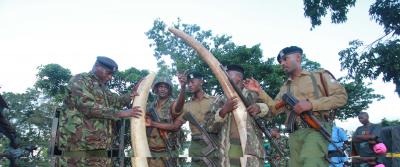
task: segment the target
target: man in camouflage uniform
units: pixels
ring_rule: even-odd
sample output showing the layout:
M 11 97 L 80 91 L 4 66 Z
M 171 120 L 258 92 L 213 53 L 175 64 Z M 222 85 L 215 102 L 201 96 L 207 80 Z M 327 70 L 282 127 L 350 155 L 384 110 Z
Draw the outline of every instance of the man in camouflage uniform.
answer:
M 347 94 L 345 90 L 334 78 L 329 71 L 323 70 L 315 72 L 302 71 L 301 62 L 303 52 L 301 48 L 293 46 L 282 49 L 277 58 L 284 71 L 288 75 L 288 79 L 280 89 L 280 91 L 274 100 L 263 91 L 257 81 L 250 79 L 245 82 L 246 87 L 258 93 L 261 99 L 269 106 L 271 114 L 275 115 L 290 111 L 288 106 L 279 107 L 283 94 L 290 93 L 300 101 L 292 108 L 298 115 L 306 111 L 312 111 L 312 113 L 323 125 L 331 134 L 331 123 L 329 119 L 330 111 L 346 104 L 347 100 Z M 317 166 L 329 166 L 328 162 L 325 157 L 328 153 L 328 141 L 317 131 L 303 124 L 299 116 L 297 116 L 295 123 L 295 131 L 290 134 L 289 139 L 290 156 L 289 165 L 291 167 L 297 167 L 302 166 L 306 167 Z
M 246 150 L 243 154 L 240 142 L 239 134 L 233 114 L 231 113 L 237 106 L 237 97 L 228 100 L 225 96 L 219 96 L 214 102 L 211 109 L 212 116 L 209 120 L 210 124 L 206 124 L 210 132 L 218 133 L 218 136 L 220 144 L 220 159 L 219 164 L 222 166 L 240 166 L 240 159 L 245 154 L 250 156 L 246 161 L 247 162 L 246 166 L 259 167 L 264 166 L 264 159 L 265 151 L 263 146 L 262 131 L 257 125 L 252 117 L 248 117 L 246 124 L 247 132 L 248 133 L 247 138 Z M 244 69 L 238 65 L 227 66 L 227 72 L 229 76 L 240 89 L 241 89 L 244 96 L 252 105 L 247 108 L 247 112 L 252 116 L 265 117 L 268 111 L 268 107 L 263 103 L 256 103 L 258 98 L 256 93 L 243 88 Z
M 283 152 L 284 156 L 285 157 L 281 157 L 278 151 L 275 147 L 271 147 L 271 157 L 274 161 L 275 164 L 280 167 L 288 167 L 289 148 L 288 147 L 288 139 L 287 137 L 280 134 L 280 130 L 278 128 L 274 127 L 271 130 L 271 135 L 273 139 L 277 144 L 281 151 Z
M 188 75 L 188 84 L 189 90 L 193 95 L 189 101 L 185 103 L 181 115 L 175 120 L 173 124 L 168 124 L 155 122 L 148 119 L 146 120 L 150 126 L 162 129 L 175 131 L 179 130 L 182 125 L 188 120 L 188 115 L 191 114 L 196 120 L 200 125 L 204 125 L 206 116 L 209 112 L 211 103 L 215 100 L 215 98 L 205 93 L 202 88 L 203 82 L 203 78 L 201 74 L 196 72 L 193 72 Z M 200 130 L 198 130 L 193 124 L 189 124 L 191 131 L 191 135 L 192 141 L 189 150 L 189 156 L 192 157 L 192 162 L 191 166 L 196 167 L 209 166 L 203 158 L 213 161 L 216 156 L 216 152 L 212 152 L 208 157 L 202 153 L 202 149 L 207 147 L 207 144 L 198 137 L 202 135 Z
M 111 59 L 107 57 L 99 56 L 96 61 L 92 69 L 89 73 L 83 73 L 73 76 L 70 80 L 67 87 L 68 93 L 64 100 L 63 110 L 60 115 L 58 146 L 62 151 L 62 157 L 59 162 L 59 166 L 111 166 L 110 151 L 114 135 L 112 133 L 112 122 L 121 118 L 138 117 L 142 114 L 138 106 L 131 109 L 121 110 L 123 107 L 128 105 L 131 99 L 129 95 L 119 96 L 108 89 L 106 83 L 112 79 L 112 75 L 117 71 L 118 67 L 116 63 Z M 132 96 L 137 94 L 133 91 Z
M 184 102 L 186 82 L 186 76 L 179 74 L 178 78 L 181 88 L 177 102 L 172 97 L 172 84 L 168 78 L 162 77 L 158 78 L 154 84 L 153 91 L 157 96 L 154 102 L 152 102 L 147 106 L 148 112 L 156 112 L 159 118 L 162 123 L 173 123 L 174 119 L 175 118 L 180 115 Z M 170 155 L 167 149 L 166 144 L 163 139 L 160 135 L 160 130 L 156 128 L 151 128 L 151 127 L 147 129 L 148 133 L 148 141 L 152 157 L 153 158 L 148 158 L 148 162 L 149 166 L 154 167 L 164 167 L 167 160 L 175 164 L 177 163 L 177 158 L 166 158 L 169 157 L 176 157 L 179 155 L 178 150 L 178 132 L 168 132 L 168 138 L 173 144 L 171 150 L 170 150 L 173 155 Z

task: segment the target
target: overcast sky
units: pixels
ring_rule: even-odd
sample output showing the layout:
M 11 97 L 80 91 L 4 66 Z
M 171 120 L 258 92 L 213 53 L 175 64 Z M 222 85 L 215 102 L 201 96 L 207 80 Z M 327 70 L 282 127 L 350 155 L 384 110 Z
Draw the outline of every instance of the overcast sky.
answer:
M 270 0 L 232 0 L 226 1 L 204 0 L 158 0 L 137 1 L 129 0 L 63 0 L 0 0 L 0 81 L 1 91 L 23 92 L 34 83 L 38 66 L 52 63 L 56 63 L 71 70 L 73 74 L 89 71 L 94 63 L 96 56 L 102 55 L 114 58 L 122 70 L 132 67 L 157 71 L 156 60 L 152 55 L 153 51 L 149 46 L 149 41 L 144 33 L 151 28 L 154 19 L 159 18 L 170 24 L 179 16 L 184 23 L 198 24 L 203 29 L 210 29 L 216 34 L 224 34 L 231 35 L 235 44 L 251 46 L 260 43 L 265 58 L 274 57 L 283 47 L 294 45 L 302 47 L 309 59 L 319 62 L 323 68 L 330 70 L 338 78 L 346 75 L 346 71 L 340 71 L 340 66 L 338 52 L 348 46 L 348 42 L 355 39 L 359 39 L 369 43 L 383 35 L 383 29 L 369 18 L 368 11 L 371 1 L 359 0 L 355 8 L 351 8 L 348 16 L 348 20 L 345 24 L 335 25 L 330 23 L 329 19 L 324 19 L 323 24 L 310 32 L 310 21 L 304 17 L 302 0 L 295 1 L 291 0 L 274 1 Z M 400 118 L 397 107 L 400 102 L 399 98 L 394 92 L 394 85 L 390 83 L 384 83 L 379 79 L 371 85 L 375 92 L 384 95 L 385 99 L 379 102 L 374 102 L 367 111 L 370 115 L 371 122 L 379 122 L 383 117 L 391 120 Z M 351 130 L 360 125 L 357 119 L 350 119 L 338 125 Z

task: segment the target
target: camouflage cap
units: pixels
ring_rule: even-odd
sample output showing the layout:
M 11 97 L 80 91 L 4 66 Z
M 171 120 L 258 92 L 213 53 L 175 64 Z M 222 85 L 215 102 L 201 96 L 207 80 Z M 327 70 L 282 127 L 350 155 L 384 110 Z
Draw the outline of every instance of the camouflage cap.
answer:
M 160 77 L 158 78 L 157 78 L 155 82 L 153 84 L 153 89 L 154 93 L 156 91 L 156 87 L 160 86 L 158 85 L 162 83 L 163 83 L 168 85 L 169 87 L 170 92 L 172 90 L 172 86 L 173 86 L 171 81 L 172 80 L 166 77 Z
M 280 63 L 283 57 L 290 54 L 294 53 L 298 53 L 303 54 L 303 50 L 299 47 L 295 46 L 291 46 L 289 47 L 283 48 L 279 53 L 277 57 L 277 61 Z
M 97 63 L 110 70 L 114 73 L 114 72 L 118 71 L 118 66 L 115 61 L 110 58 L 103 56 L 98 56 L 96 62 Z

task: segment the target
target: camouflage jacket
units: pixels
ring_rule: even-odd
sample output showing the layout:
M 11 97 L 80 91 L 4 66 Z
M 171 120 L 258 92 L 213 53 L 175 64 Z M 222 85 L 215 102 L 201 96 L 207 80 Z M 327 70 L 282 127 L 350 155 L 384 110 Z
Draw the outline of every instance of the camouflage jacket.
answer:
M 278 138 L 273 138 L 273 139 L 277 144 L 278 146 L 282 151 L 285 157 L 289 157 L 289 148 L 288 137 L 287 137 L 283 135 L 282 135 Z M 282 156 L 281 158 L 278 152 L 275 147 L 271 147 L 273 146 L 269 147 L 271 148 L 271 157 L 275 159 L 277 159 L 277 157 L 280 157 L 281 160 L 282 158 Z
M 156 111 L 161 123 L 168 123 L 172 124 L 173 122 L 173 118 L 171 112 L 171 106 L 174 102 L 174 98 L 169 98 L 162 104 L 157 109 L 157 104 L 158 100 L 157 99 L 153 102 L 149 103 L 147 107 L 148 112 L 150 112 L 150 109 L 154 109 L 154 111 Z M 166 146 L 164 142 L 159 133 L 158 129 L 154 128 L 152 128 L 150 134 L 146 134 L 148 135 L 148 139 L 149 147 L 157 150 L 161 148 L 165 148 Z M 177 132 L 169 132 L 168 135 L 170 139 L 174 140 L 175 144 L 177 141 L 177 136 L 176 138 Z M 151 128 L 148 128 L 148 132 L 149 130 Z
M 236 124 L 232 113 L 230 113 L 224 118 L 219 117 L 219 112 L 227 100 L 225 96 L 219 96 L 214 102 L 211 107 L 211 117 L 207 119 L 206 128 L 212 133 L 218 133 L 218 137 L 220 148 L 220 156 L 227 157 L 235 157 L 231 155 L 243 155 L 243 154 L 240 148 L 240 153 L 233 153 L 231 149 L 232 145 L 236 145 L 240 147 L 240 140 Z M 255 156 L 260 158 L 264 158 L 265 152 L 263 146 L 262 131 L 257 126 L 254 120 L 250 115 L 246 125 L 248 134 L 247 137 L 246 154 Z M 250 103 L 254 103 L 258 101 L 258 97 L 257 94 L 246 89 L 243 89 L 242 92 L 244 96 Z M 262 117 L 266 116 L 268 112 L 268 108 L 266 104 L 262 103 L 256 103 L 260 106 L 261 112 L 257 115 Z
M 92 73 L 81 73 L 71 78 L 67 86 L 68 93 L 65 98 L 62 112 L 60 113 L 59 136 L 58 145 L 61 150 L 68 151 L 86 150 L 105 149 L 110 149 L 111 147 L 113 135 L 112 134 L 112 121 L 118 119 L 112 116 L 123 108 L 121 107 L 128 105 L 130 101 L 129 95 L 119 96 L 116 94 L 111 92 L 105 85 L 100 83 L 97 77 Z

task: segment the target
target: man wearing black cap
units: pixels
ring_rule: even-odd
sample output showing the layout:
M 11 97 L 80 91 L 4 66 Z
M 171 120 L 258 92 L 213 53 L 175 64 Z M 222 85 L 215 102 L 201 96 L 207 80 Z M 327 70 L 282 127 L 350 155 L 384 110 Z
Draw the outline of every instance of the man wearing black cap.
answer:
M 188 120 L 188 115 L 191 114 L 200 125 L 204 125 L 206 121 L 205 119 L 210 110 L 210 105 L 215 99 L 214 97 L 207 94 L 203 91 L 202 86 L 204 82 L 201 74 L 196 72 L 188 73 L 188 84 L 189 90 L 193 95 L 189 101 L 185 103 L 182 110 L 182 114 L 175 120 L 173 124 L 168 124 L 156 122 L 146 119 L 150 126 L 162 129 L 175 131 L 179 130 L 182 125 Z M 191 131 L 192 141 L 189 150 L 189 156 L 192 157 L 192 167 L 201 166 L 208 166 L 201 158 L 215 158 L 216 156 L 215 151 L 209 155 L 203 155 L 202 149 L 207 147 L 207 144 L 203 141 L 202 141 L 200 136 L 202 135 L 201 131 L 194 126 L 193 124 L 189 124 Z
M 207 124 L 207 127 L 211 132 L 218 133 L 221 147 L 220 150 L 221 153 L 220 166 L 241 166 L 240 161 L 244 154 L 249 156 L 246 161 L 246 166 L 259 167 L 264 166 L 264 158 L 265 152 L 263 146 L 262 131 L 258 127 L 254 120 L 249 118 L 246 122 L 246 126 L 248 134 L 247 137 L 246 152 L 242 153 L 242 148 L 240 142 L 239 132 L 232 112 L 237 106 L 237 97 L 232 99 L 228 99 L 224 96 L 219 96 L 214 102 L 212 106 L 211 112 L 213 116 L 210 120 L 211 124 Z M 242 92 L 241 92 L 249 103 L 253 104 L 247 108 L 247 112 L 252 116 L 265 117 L 268 112 L 268 108 L 266 104 L 262 103 L 257 103 L 258 97 L 256 93 L 248 90 L 243 87 L 244 69 L 239 65 L 229 65 L 227 68 L 227 72 L 229 77 Z
M 142 114 L 138 106 L 131 109 L 121 110 L 123 107 L 128 105 L 131 99 L 130 96 L 135 96 L 137 92 L 133 91 L 131 95 L 120 96 L 110 91 L 107 87 L 106 83 L 112 79 L 112 75 L 118 70 L 117 64 L 111 59 L 107 57 L 99 56 L 96 61 L 92 69 L 89 73 L 83 73 L 73 76 L 68 83 L 67 94 L 64 100 L 63 109 L 60 114 L 58 146 L 62 151 L 62 158 L 59 162 L 60 166 L 111 166 L 110 151 L 113 137 L 112 130 L 112 121 L 122 118 L 134 117 L 138 117 Z
M 281 103 L 283 94 L 290 93 L 300 101 L 292 109 L 298 114 L 307 111 L 312 111 L 312 113 L 323 125 L 326 129 L 331 130 L 331 126 L 332 120 L 329 116 L 331 111 L 346 104 L 347 100 L 347 94 L 345 90 L 334 78 L 329 71 L 323 70 L 315 72 L 310 72 L 302 70 L 301 63 L 303 53 L 302 49 L 296 46 L 291 46 L 283 49 L 278 54 L 277 59 L 284 71 L 288 75 L 288 79 L 280 89 L 280 91 L 274 100 L 263 91 L 258 82 L 253 79 L 246 80 L 245 84 L 246 88 L 250 89 L 258 93 L 260 97 L 269 107 L 272 115 L 277 115 L 286 112 L 288 115 L 290 110 L 288 106 L 280 107 L 277 104 Z M 297 116 L 295 123 L 295 128 L 290 131 L 289 141 L 290 155 L 289 166 L 294 167 L 302 166 L 306 167 L 313 166 L 328 166 L 329 164 L 325 157 L 328 153 L 328 141 L 317 131 L 302 123 L 300 117 Z

